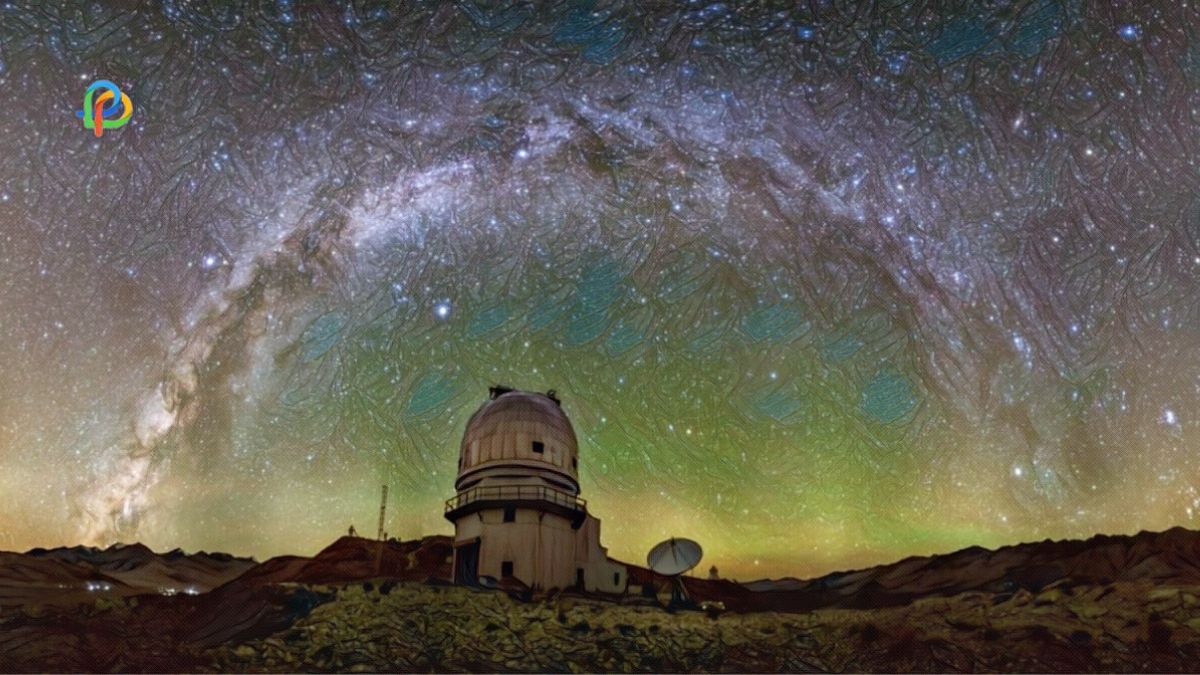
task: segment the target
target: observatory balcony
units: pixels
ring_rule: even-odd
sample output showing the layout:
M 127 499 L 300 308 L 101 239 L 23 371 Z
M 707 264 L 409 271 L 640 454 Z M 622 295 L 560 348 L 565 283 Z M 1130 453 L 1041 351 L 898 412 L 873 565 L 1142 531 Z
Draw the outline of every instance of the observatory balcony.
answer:
M 477 511 L 511 506 L 535 508 L 557 512 L 571 520 L 574 527 L 578 528 L 587 516 L 587 501 L 565 491 L 544 486 L 514 485 L 512 486 L 481 486 L 462 491 L 445 503 L 445 517 L 452 522 L 461 516 Z

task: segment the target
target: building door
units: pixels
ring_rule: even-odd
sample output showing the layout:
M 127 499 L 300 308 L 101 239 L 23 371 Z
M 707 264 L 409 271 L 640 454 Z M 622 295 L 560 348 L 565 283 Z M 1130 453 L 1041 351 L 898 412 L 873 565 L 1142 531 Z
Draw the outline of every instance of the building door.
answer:
M 583 568 L 577 568 L 576 581 L 576 587 L 580 590 L 585 590 L 585 572 Z
M 477 541 L 462 545 L 455 548 L 455 560 L 454 581 L 459 584 L 474 586 L 478 585 L 478 563 L 480 543 Z

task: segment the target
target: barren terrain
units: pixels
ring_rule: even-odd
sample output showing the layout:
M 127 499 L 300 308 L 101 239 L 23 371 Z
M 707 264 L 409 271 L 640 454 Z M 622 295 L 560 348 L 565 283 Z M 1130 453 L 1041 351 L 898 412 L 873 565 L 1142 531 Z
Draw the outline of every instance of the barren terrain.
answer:
M 1066 542 L 1037 542 L 991 551 L 975 548 L 808 580 L 765 580 L 744 584 L 688 578 L 687 585 L 696 600 L 722 602 L 725 612 L 666 611 L 655 597 L 642 597 L 639 585 L 663 582 L 642 568 L 631 567 L 632 594 L 624 598 L 606 598 L 569 592 L 538 594 L 511 587 L 506 591 L 449 586 L 450 541 L 444 537 L 386 543 L 343 537 L 314 557 L 286 556 L 260 563 L 221 554 L 156 554 L 141 546 L 40 551 L 0 556 L 0 670 L 73 672 L 206 671 L 527 671 L 710 672 L 835 671 L 910 672 L 945 671 L 1194 671 L 1200 654 L 1200 533 L 1177 528 L 1164 532 Z

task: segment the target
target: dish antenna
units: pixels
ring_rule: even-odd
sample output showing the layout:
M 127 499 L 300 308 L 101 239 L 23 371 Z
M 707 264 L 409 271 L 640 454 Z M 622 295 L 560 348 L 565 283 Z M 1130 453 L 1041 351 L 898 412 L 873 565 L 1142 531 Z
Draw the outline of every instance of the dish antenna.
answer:
M 647 555 L 647 564 L 651 571 L 671 578 L 672 593 L 670 606 L 686 606 L 692 604 L 681 576 L 699 564 L 703 554 L 701 546 L 696 542 L 689 539 L 673 537 L 654 546 Z

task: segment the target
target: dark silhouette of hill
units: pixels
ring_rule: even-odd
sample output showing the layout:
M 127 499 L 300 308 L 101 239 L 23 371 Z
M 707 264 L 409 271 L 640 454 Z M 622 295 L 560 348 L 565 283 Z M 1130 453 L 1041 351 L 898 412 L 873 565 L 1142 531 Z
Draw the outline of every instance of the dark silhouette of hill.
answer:
M 821 607 L 866 608 L 904 605 L 919 597 L 952 596 L 968 592 L 1010 594 L 1023 589 L 1034 593 L 1054 584 L 1073 586 L 1101 586 L 1120 581 L 1183 585 L 1200 584 L 1200 532 L 1177 527 L 1161 532 L 1140 532 L 1134 535 L 1099 535 L 1086 540 L 1045 541 L 1006 546 L 993 551 L 976 546 L 947 554 L 907 558 L 894 563 L 860 570 L 834 573 L 810 580 L 787 579 L 754 581 L 740 586 L 752 595 L 736 594 L 734 602 L 747 601 L 756 609 L 799 611 Z M 704 588 L 713 582 L 688 579 L 688 584 Z
M 298 556 L 282 556 L 270 559 L 247 571 L 236 580 L 237 584 L 260 585 L 279 583 L 334 584 L 381 578 L 406 581 L 425 581 L 431 579 L 449 580 L 452 551 L 451 537 L 436 535 L 417 540 L 403 541 L 391 540 L 384 542 L 357 537 L 343 536 L 311 558 Z

